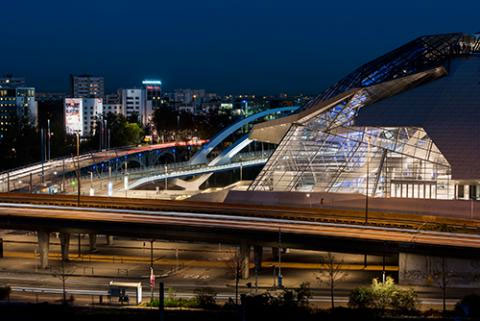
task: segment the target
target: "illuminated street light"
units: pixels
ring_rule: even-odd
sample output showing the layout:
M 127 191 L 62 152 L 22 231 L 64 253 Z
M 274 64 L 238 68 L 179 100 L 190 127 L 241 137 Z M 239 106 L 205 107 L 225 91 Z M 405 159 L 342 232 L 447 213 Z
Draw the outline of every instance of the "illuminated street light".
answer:
M 310 193 L 307 193 L 306 196 L 309 201 L 309 206 L 311 209 L 312 205 L 311 207 L 311 202 Z

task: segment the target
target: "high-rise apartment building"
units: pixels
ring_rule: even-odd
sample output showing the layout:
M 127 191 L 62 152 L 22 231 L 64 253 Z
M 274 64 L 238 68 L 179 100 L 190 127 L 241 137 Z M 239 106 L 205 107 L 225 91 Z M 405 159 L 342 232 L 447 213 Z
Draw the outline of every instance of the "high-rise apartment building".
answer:
M 3 133 L 7 130 L 9 125 L 11 125 L 14 120 L 23 117 L 28 117 L 33 124 L 36 124 L 37 110 L 37 103 L 35 100 L 35 89 L 31 87 L 20 87 L 16 88 L 0 88 L 0 138 L 3 137 Z
M 122 89 L 122 107 L 124 115 L 128 118 L 132 116 L 136 113 L 140 122 L 147 123 L 147 113 L 146 108 L 145 97 L 143 89 L 138 89 Z
M 97 120 L 103 113 L 103 106 L 102 99 L 98 98 L 66 98 L 64 106 L 65 114 L 65 122 L 66 132 L 69 134 L 74 134 L 78 132 L 81 136 L 91 136 L 95 135 L 96 125 Z
M 146 99 L 147 104 L 151 105 L 151 109 L 154 110 L 160 107 L 162 103 L 162 95 L 161 86 L 162 82 L 159 80 L 144 80 L 142 83 L 145 91 Z
M 10 74 L 7 74 L 2 77 L 0 77 L 0 88 L 10 88 L 25 87 L 25 78 L 21 77 L 14 77 Z
M 124 115 L 124 114 L 122 106 L 122 98 L 121 91 L 116 92 L 118 93 L 107 94 L 104 99 L 103 106 L 103 111 L 105 116 L 109 113 L 117 114 L 121 114 Z
M 104 98 L 104 78 L 96 76 L 88 75 L 71 75 L 71 94 L 72 98 Z

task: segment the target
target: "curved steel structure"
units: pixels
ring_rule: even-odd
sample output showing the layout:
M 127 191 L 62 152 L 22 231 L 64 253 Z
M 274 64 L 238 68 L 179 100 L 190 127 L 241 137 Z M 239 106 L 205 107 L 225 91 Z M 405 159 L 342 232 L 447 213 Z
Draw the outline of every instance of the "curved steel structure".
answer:
M 279 113 L 292 112 L 298 109 L 298 106 L 292 106 L 290 107 L 281 107 L 277 108 L 269 109 L 247 117 L 228 127 L 219 133 L 214 137 L 205 145 L 191 158 L 190 163 L 193 165 L 204 163 L 207 163 L 207 156 L 211 151 L 228 137 L 243 126 L 252 122 L 256 120 L 272 114 Z
M 241 138 L 232 144 L 213 160 L 208 163 L 207 155 L 226 138 L 245 125 L 251 122 L 269 115 L 277 113 L 293 112 L 299 108 L 298 106 L 293 106 L 289 107 L 282 107 L 270 109 L 263 111 L 245 118 L 226 128 L 209 141 L 209 143 L 203 146 L 201 150 L 196 153 L 190 160 L 191 165 L 207 164 L 206 168 L 198 169 L 192 172 L 179 172 L 178 175 L 171 173 L 168 175 L 156 175 L 148 177 L 144 177 L 136 181 L 129 185 L 129 189 L 134 188 L 152 181 L 163 179 L 167 176 L 173 178 L 189 176 L 193 174 L 205 174 L 196 181 L 194 185 L 196 190 L 206 180 L 208 179 L 213 172 L 231 169 L 243 166 L 252 166 L 266 163 L 266 159 L 261 159 L 253 162 L 249 162 L 242 165 L 238 164 L 231 166 L 226 166 L 234 156 L 253 141 L 246 135 Z M 188 182 L 183 182 L 188 186 Z

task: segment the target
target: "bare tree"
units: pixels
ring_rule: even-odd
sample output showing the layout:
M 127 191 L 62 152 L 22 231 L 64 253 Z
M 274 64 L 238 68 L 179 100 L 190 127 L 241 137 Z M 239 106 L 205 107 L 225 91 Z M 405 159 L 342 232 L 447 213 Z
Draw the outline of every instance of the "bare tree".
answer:
M 418 270 L 414 270 L 405 272 L 406 279 L 413 280 L 417 284 L 425 283 L 438 286 L 441 290 L 442 294 L 443 312 L 446 312 L 446 301 L 447 291 L 448 287 L 451 282 L 457 275 L 454 271 L 448 269 L 447 258 L 444 256 L 439 257 L 425 256 L 425 269 Z
M 328 252 L 327 255 L 322 258 L 322 261 L 325 266 L 325 269 L 322 269 L 316 279 L 321 283 L 325 282 L 328 283 L 331 299 L 331 308 L 334 309 L 335 305 L 334 299 L 335 295 L 334 290 L 335 292 L 335 283 L 340 280 L 346 277 L 347 273 L 341 270 L 344 264 L 343 258 L 340 262 L 335 262 L 335 256 L 330 252 Z M 328 279 L 325 281 L 324 279 Z
M 62 258 L 60 266 L 54 266 L 51 268 L 52 274 L 52 276 L 57 278 L 61 280 L 62 284 L 63 302 L 65 305 L 67 301 L 66 283 L 67 279 L 75 272 L 76 268 L 74 265 L 66 266 L 65 262 Z
M 442 296 L 443 312 L 446 313 L 446 303 L 447 289 L 451 281 L 455 276 L 455 272 L 448 270 L 448 264 L 446 256 L 441 256 L 440 260 L 436 260 L 436 264 L 432 264 L 430 273 L 429 278 L 430 276 L 440 288 L 442 291 Z
M 232 255 L 226 262 L 228 269 L 232 272 L 230 273 L 234 276 L 235 284 L 235 304 L 239 305 L 238 304 L 238 293 L 239 283 L 243 273 L 243 267 L 242 260 L 241 256 L 239 252 L 239 248 L 236 248 L 234 253 Z

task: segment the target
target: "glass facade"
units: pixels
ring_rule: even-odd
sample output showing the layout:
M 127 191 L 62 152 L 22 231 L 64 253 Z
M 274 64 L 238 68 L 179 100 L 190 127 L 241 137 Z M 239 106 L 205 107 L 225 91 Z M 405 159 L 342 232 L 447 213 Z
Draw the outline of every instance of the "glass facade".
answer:
M 248 189 L 259 191 L 305 191 L 366 194 L 378 197 L 396 197 L 446 199 L 454 199 L 464 192 L 463 185 L 452 179 L 452 167 L 423 127 L 413 124 L 405 124 L 401 126 L 382 125 L 381 121 L 375 127 L 356 122 L 359 111 L 384 99 L 426 84 L 447 74 L 445 63 L 449 57 L 479 52 L 478 38 L 456 34 L 450 35 L 423 37 L 362 67 L 329 89 L 306 106 L 302 111 L 311 110 L 311 114 L 293 122 L 267 163 Z M 345 97 L 333 105 L 327 105 L 325 100 L 341 96 Z M 427 50 L 420 43 L 436 44 Z M 339 95 L 351 89 L 352 95 Z

